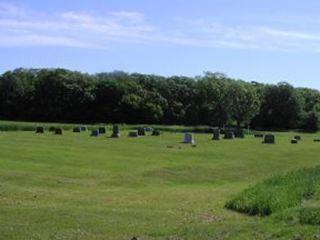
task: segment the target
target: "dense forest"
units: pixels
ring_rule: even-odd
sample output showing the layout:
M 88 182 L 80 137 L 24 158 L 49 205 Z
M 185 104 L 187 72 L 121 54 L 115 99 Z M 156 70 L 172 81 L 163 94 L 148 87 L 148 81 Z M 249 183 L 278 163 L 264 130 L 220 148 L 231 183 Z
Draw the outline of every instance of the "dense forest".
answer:
M 134 73 L 130 74 L 120 71 L 90 75 L 63 69 L 17 69 L 0 75 L 0 118 L 12 120 L 62 122 L 111 123 L 146 123 L 220 126 L 231 125 L 240 127 L 249 125 L 254 128 L 273 129 L 301 129 L 315 132 L 320 126 L 320 91 L 304 88 L 295 88 L 289 84 L 283 82 L 276 85 L 269 85 L 232 79 L 223 74 L 207 72 L 202 76 L 192 78 L 180 76 L 166 77 Z

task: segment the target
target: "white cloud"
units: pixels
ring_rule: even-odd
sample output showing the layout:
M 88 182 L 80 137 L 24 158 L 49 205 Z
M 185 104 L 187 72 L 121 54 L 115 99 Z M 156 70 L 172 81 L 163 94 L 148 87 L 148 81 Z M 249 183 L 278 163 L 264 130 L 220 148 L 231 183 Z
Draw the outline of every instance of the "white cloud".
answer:
M 268 26 L 230 25 L 225 25 L 213 22 L 206 21 L 205 19 L 195 20 L 180 20 L 180 25 L 173 21 L 170 27 L 163 28 L 150 24 L 144 15 L 138 12 L 125 11 L 111 12 L 101 15 L 85 12 L 70 11 L 54 13 L 35 12 L 12 4 L 0 2 L 0 46 L 54 46 L 82 48 L 103 48 L 111 43 L 169 45 L 196 47 L 240 49 L 251 50 L 276 51 L 309 51 L 318 52 L 320 48 L 320 32 L 308 32 L 293 28 L 277 28 Z

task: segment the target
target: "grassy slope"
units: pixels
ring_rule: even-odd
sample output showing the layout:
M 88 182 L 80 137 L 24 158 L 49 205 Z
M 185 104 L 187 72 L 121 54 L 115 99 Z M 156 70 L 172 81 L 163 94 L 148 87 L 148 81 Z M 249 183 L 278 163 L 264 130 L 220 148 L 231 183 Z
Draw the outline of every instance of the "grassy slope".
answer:
M 182 139 L 182 134 L 165 133 L 162 137 L 148 137 L 136 139 L 128 139 L 125 132 L 121 139 L 93 138 L 87 133 L 76 134 L 68 132 L 63 136 L 55 136 L 50 133 L 43 135 L 36 135 L 31 132 L 1 132 L 0 140 L 0 239 L 129 239 L 135 235 L 143 239 L 290 239 L 300 234 L 308 239 L 320 234 L 319 227 L 285 222 L 273 217 L 269 218 L 251 217 L 226 210 L 223 206 L 227 200 L 247 187 L 275 174 L 312 166 L 319 165 L 320 144 L 312 143 L 313 135 L 303 135 L 304 141 L 298 145 L 291 145 L 289 141 L 293 133 L 278 134 L 277 145 L 272 146 L 261 144 L 261 140 L 250 137 L 244 140 L 212 142 L 209 135 L 196 135 L 197 147 L 193 148 L 179 144 Z M 166 148 L 171 144 L 175 148 Z

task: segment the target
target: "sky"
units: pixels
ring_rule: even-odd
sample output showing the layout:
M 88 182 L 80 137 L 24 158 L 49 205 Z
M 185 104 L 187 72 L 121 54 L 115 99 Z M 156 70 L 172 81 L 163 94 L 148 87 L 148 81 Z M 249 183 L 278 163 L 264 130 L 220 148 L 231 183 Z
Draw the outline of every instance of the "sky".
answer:
M 320 1 L 316 0 L 195 0 L 58 0 L 51 1 L 39 0 L 0 0 L 0 73 L 20 67 L 29 68 L 55 68 L 59 67 L 88 73 L 107 72 L 117 70 L 169 76 L 174 75 L 197 76 L 207 71 L 224 73 L 233 78 L 266 83 L 288 82 L 294 86 L 320 89 L 320 8 Z

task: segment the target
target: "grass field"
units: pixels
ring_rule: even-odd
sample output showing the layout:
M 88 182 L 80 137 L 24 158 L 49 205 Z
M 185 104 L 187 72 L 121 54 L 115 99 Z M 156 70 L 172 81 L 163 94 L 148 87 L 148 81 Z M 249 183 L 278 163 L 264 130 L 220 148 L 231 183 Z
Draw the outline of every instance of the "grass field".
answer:
M 318 201 L 306 206 L 306 211 L 314 212 L 316 221 L 300 210 L 281 211 L 268 217 L 250 216 L 232 211 L 225 208 L 227 202 L 245 189 L 258 183 L 271 176 L 309 167 L 320 165 L 320 143 L 314 143 L 315 134 L 301 134 L 304 140 L 298 145 L 289 144 L 294 133 L 277 133 L 277 145 L 261 145 L 261 140 L 248 136 L 243 140 L 224 140 L 213 142 L 210 134 L 195 134 L 197 147 L 180 144 L 183 137 L 181 133 L 165 133 L 159 137 L 148 136 L 136 139 L 127 137 L 127 131 L 123 131 L 121 139 L 113 139 L 103 136 L 98 138 L 90 137 L 88 133 L 73 133 L 67 130 L 63 136 L 57 136 L 48 132 L 41 136 L 27 131 L 0 132 L 0 239 L 130 239 L 135 236 L 140 239 L 320 239 L 319 214 Z M 292 220 L 299 213 L 303 221 L 298 222 Z

